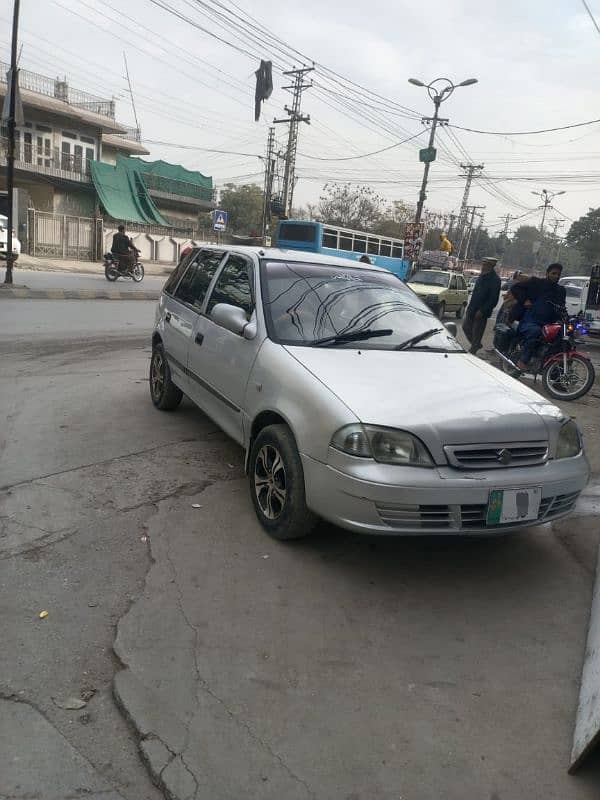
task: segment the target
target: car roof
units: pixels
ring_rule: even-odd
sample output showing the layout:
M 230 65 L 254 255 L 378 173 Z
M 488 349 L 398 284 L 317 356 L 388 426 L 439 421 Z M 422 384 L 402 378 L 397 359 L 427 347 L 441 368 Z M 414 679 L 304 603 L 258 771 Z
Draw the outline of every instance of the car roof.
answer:
M 341 266 L 348 268 L 369 269 L 388 273 L 391 272 L 372 263 L 366 263 L 355 260 L 334 256 L 323 255 L 309 251 L 293 250 L 285 248 L 219 244 L 197 245 L 194 250 L 214 249 L 219 250 L 226 250 L 232 252 L 256 256 L 262 259 L 267 259 L 298 262 L 308 262 L 319 264 Z

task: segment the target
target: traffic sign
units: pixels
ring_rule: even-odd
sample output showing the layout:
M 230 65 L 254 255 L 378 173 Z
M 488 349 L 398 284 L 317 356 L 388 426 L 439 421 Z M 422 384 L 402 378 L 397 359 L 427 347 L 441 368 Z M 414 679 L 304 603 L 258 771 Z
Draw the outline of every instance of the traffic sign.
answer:
M 227 226 L 228 216 L 228 212 L 218 209 L 214 211 L 214 223 L 213 227 L 215 231 L 225 231 Z

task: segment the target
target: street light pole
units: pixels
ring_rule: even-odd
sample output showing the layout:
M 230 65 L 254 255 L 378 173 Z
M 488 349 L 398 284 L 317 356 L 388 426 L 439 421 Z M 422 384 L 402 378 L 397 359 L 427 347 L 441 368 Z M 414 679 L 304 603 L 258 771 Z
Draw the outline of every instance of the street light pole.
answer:
M 13 284 L 13 269 L 14 255 L 13 251 L 14 201 L 14 173 L 15 151 L 16 106 L 18 82 L 17 71 L 17 60 L 18 28 L 20 0 L 14 0 L 11 57 L 11 67 L 9 75 L 10 82 L 9 90 L 8 117 L 6 123 L 8 136 L 7 159 L 7 193 L 8 197 L 7 220 L 7 255 L 5 279 L 6 284 Z
M 427 84 L 415 78 L 409 78 L 409 83 L 427 89 L 429 95 L 434 104 L 434 117 L 424 117 L 422 121 L 426 123 L 431 123 L 430 133 L 424 168 L 423 177 L 416 210 L 415 222 L 420 223 L 426 198 L 426 190 L 431 162 L 435 159 L 435 153 L 433 149 L 437 125 L 447 123 L 448 119 L 440 119 L 439 112 L 441 103 L 449 97 L 456 88 L 471 85 L 477 83 L 477 79 L 473 78 L 465 80 L 456 85 L 447 78 L 438 78 Z

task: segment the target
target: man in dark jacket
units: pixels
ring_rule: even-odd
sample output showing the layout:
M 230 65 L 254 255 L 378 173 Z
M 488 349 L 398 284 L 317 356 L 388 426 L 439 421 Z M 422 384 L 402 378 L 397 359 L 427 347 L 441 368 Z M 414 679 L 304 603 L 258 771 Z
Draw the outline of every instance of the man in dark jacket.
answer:
M 495 270 L 497 259 L 492 257 L 487 257 L 482 260 L 481 272 L 476 282 L 466 314 L 463 326 L 463 332 L 471 345 L 470 353 L 476 354 L 481 346 L 487 323 L 499 299 L 501 286 L 501 280 Z
M 560 263 L 553 263 L 547 269 L 545 279 L 533 277 L 512 287 L 511 292 L 516 299 L 521 312 L 513 317 L 520 319 L 518 332 L 522 345 L 521 358 L 517 365 L 520 370 L 524 371 L 529 363 L 540 338 L 543 326 L 553 322 L 560 317 L 560 309 L 564 307 L 566 302 L 566 288 L 559 283 L 563 268 Z
M 119 225 L 117 233 L 113 235 L 113 239 L 111 248 L 111 252 L 118 258 L 120 269 L 123 270 L 132 269 L 135 262 L 135 257 L 141 252 L 134 246 L 130 237 L 126 234 L 124 225 Z

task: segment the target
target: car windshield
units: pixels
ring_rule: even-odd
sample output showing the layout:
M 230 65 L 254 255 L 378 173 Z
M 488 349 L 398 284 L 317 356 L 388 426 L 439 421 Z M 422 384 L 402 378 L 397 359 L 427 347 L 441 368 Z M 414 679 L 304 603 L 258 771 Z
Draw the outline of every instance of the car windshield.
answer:
M 412 276 L 408 282 L 409 284 L 414 283 L 442 287 L 447 287 L 449 283 L 449 274 L 439 272 L 423 270 L 419 270 Z
M 426 337 L 412 348 L 448 352 L 462 352 L 462 347 L 439 322 L 436 316 L 395 276 L 383 271 L 310 263 L 275 261 L 262 261 L 262 294 L 265 317 L 270 338 L 282 344 L 312 346 L 323 345 L 367 349 L 391 350 L 420 334 L 436 329 L 440 331 Z M 344 336 L 355 336 L 353 341 L 344 341 Z M 333 341 L 323 343 L 329 336 Z M 365 337 L 359 339 L 361 330 Z

